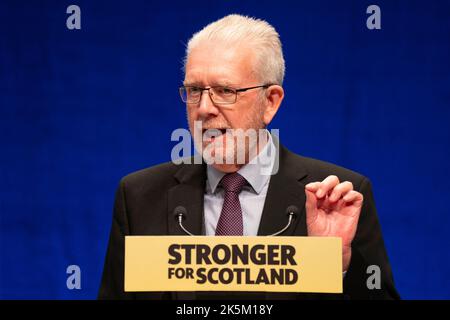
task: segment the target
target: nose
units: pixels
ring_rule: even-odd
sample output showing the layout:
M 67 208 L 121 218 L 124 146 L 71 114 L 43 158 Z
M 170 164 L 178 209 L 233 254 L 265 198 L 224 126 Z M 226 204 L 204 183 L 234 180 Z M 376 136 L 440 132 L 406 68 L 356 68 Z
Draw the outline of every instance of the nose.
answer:
M 204 90 L 202 93 L 200 98 L 198 112 L 201 117 L 206 119 L 207 118 L 212 115 L 218 115 L 219 111 L 217 107 L 218 106 L 215 106 L 209 94 L 209 90 Z

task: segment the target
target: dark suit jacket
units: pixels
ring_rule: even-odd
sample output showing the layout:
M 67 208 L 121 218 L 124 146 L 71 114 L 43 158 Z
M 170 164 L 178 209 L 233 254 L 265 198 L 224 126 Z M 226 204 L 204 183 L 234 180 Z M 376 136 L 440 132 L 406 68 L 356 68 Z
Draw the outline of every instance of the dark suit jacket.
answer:
M 344 291 L 343 295 L 283 293 L 219 293 L 169 292 L 129 293 L 124 292 L 124 235 L 184 235 L 173 215 L 174 208 L 181 205 L 187 208 L 187 218 L 184 222 L 186 228 L 195 234 L 203 234 L 203 202 L 206 178 L 206 165 L 188 164 L 175 165 L 170 162 L 145 169 L 128 175 L 121 180 L 116 196 L 112 226 L 99 295 L 99 299 L 202 299 L 206 298 L 223 299 L 309 299 L 324 298 L 375 299 L 395 299 L 399 297 L 394 286 L 392 274 L 384 244 L 369 180 L 363 176 L 339 166 L 297 155 L 280 145 L 278 173 L 271 177 L 259 228 L 258 235 L 267 235 L 278 231 L 284 227 L 287 221 L 286 208 L 291 205 L 297 206 L 301 211 L 284 236 L 307 236 L 304 186 L 311 182 L 320 181 L 332 174 L 337 176 L 341 181 L 351 181 L 355 189 L 364 195 L 364 201 L 355 238 L 352 244 L 352 256 L 349 268 L 344 278 Z M 366 272 L 368 265 L 378 265 L 381 270 L 381 289 L 369 290 L 366 283 L 369 276 Z

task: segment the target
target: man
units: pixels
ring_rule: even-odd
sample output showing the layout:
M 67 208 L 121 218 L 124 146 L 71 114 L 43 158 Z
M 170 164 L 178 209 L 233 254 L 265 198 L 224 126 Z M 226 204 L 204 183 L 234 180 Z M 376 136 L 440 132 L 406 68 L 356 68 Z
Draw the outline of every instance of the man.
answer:
M 282 146 L 275 137 L 264 130 L 274 118 L 284 97 L 282 85 L 285 69 L 279 34 L 267 22 L 237 15 L 230 15 L 207 26 L 192 37 L 187 46 L 184 86 L 180 90 L 182 100 L 186 103 L 189 127 L 193 135 L 196 147 L 205 160 L 203 164 L 182 164 L 166 163 L 130 174 L 122 179 L 116 197 L 114 216 L 99 298 L 142 299 L 213 298 L 275 298 L 290 299 L 331 297 L 328 295 L 314 295 L 287 293 L 163 293 L 124 293 L 124 235 L 185 235 L 173 215 L 174 208 L 181 205 L 186 209 L 185 228 L 194 234 L 217 235 L 270 235 L 282 229 L 287 223 L 286 208 L 293 205 L 299 208 L 298 216 L 283 235 L 302 236 L 330 236 L 342 238 L 342 253 L 344 294 L 338 298 L 380 299 L 399 298 L 395 288 L 368 179 L 352 171 L 324 162 L 295 155 Z M 379 289 L 368 289 L 366 268 L 371 265 L 379 266 L 381 273 L 381 285 Z M 253 130 L 263 129 L 264 134 L 257 136 L 256 142 L 247 136 L 239 144 L 237 132 Z M 200 138 L 195 134 L 196 126 L 200 123 Z M 267 168 L 271 175 L 262 173 Z

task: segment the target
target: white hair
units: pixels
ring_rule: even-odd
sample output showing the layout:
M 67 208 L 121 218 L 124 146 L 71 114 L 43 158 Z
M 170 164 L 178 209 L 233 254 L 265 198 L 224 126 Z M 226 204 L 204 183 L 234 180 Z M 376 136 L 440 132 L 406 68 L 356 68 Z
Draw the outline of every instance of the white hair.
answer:
M 189 41 L 186 50 L 186 56 L 184 62 L 184 71 L 186 65 L 187 59 L 193 48 L 205 41 L 211 41 L 216 40 L 221 41 L 229 45 L 244 44 L 249 46 L 255 54 L 256 61 L 253 67 L 256 74 L 260 79 L 266 83 L 282 85 L 285 72 L 285 64 L 279 35 L 273 26 L 266 21 L 236 14 L 232 14 L 211 23 L 193 35 Z

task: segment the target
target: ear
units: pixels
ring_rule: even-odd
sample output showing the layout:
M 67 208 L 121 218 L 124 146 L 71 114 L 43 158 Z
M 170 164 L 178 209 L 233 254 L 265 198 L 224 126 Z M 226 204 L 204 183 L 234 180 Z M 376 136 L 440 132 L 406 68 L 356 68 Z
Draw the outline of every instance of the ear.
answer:
M 266 107 L 263 116 L 263 120 L 266 126 L 271 122 L 278 110 L 284 97 L 284 91 L 282 87 L 278 85 L 273 85 L 266 89 Z

